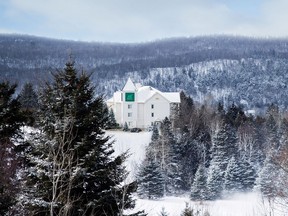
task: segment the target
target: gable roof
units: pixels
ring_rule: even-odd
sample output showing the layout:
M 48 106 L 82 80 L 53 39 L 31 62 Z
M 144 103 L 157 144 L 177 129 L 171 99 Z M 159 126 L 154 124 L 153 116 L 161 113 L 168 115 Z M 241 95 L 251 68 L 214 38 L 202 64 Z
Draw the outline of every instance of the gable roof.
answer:
M 134 84 L 130 78 L 129 77 L 123 89 L 121 90 L 124 91 L 135 91 L 136 89 L 135 85 Z
M 149 99 L 156 94 L 158 94 L 165 98 L 167 100 L 171 103 L 180 103 L 180 93 L 176 92 L 166 93 L 165 91 L 164 93 L 152 87 L 148 86 L 144 86 L 142 87 L 141 87 L 137 90 L 138 102 L 145 102 Z
M 168 102 L 173 103 L 180 103 L 180 93 L 178 92 L 162 92 L 150 86 L 145 86 L 137 85 L 137 88 L 134 84 L 130 78 L 129 77 L 123 89 L 122 88 L 122 92 L 133 91 L 137 92 L 137 102 L 142 103 L 144 103 L 151 98 L 156 94 L 158 94 L 165 98 Z M 108 100 L 107 102 L 121 102 L 121 92 L 119 91 L 117 92 L 115 92 L 113 97 Z

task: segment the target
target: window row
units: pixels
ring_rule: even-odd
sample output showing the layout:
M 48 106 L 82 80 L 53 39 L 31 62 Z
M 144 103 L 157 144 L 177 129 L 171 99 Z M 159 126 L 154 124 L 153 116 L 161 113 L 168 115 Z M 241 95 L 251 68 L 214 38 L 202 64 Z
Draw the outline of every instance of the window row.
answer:
M 130 111 L 128 114 L 128 117 L 132 117 L 132 113 Z M 154 113 L 151 113 L 151 117 L 154 117 Z
M 128 104 L 128 109 L 132 109 L 132 104 Z M 151 109 L 154 109 L 154 104 L 151 104 Z

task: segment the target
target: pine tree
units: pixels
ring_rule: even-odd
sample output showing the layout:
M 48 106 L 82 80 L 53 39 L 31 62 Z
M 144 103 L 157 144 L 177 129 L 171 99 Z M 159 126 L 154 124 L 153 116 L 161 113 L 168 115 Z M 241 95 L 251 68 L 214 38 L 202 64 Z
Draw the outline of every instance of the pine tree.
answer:
M 268 156 L 265 161 L 262 169 L 261 172 L 260 172 L 256 182 L 256 186 L 262 193 L 265 197 L 271 198 L 275 197 L 278 193 L 277 183 L 279 180 L 279 168 L 273 164 L 272 158 Z
M 206 187 L 207 181 L 206 172 L 204 164 L 200 164 L 195 175 L 195 177 L 192 185 L 191 190 L 190 198 L 193 200 L 205 200 L 207 195 L 207 185 Z
M 127 122 L 125 122 L 123 127 L 123 131 L 129 131 L 129 128 Z
M 151 141 L 153 142 L 157 141 L 159 138 L 159 133 L 158 126 L 155 124 L 154 123 L 152 132 Z
M 140 198 L 154 199 L 158 199 L 164 196 L 164 180 L 162 172 L 160 166 L 151 158 L 147 159 L 146 160 L 146 161 L 140 168 L 137 179 L 138 179 L 138 186 L 137 193 Z
M 211 153 L 213 162 L 218 164 L 219 167 L 223 176 L 225 171 L 228 164 L 229 159 L 233 156 L 237 155 L 237 146 L 236 148 L 237 139 L 236 132 L 234 128 L 228 124 L 224 123 L 223 123 L 220 128 L 216 133 L 212 140 L 212 146 Z
M 170 215 L 166 212 L 164 207 L 162 207 L 162 209 L 160 213 L 159 212 L 158 216 L 168 216 Z
M 34 110 L 38 108 L 38 96 L 34 89 L 32 84 L 28 82 L 29 83 L 25 83 L 21 91 L 18 96 L 18 99 L 21 104 L 22 108 L 26 110 Z
M 236 192 L 239 192 L 243 190 L 243 186 L 241 181 L 242 175 L 239 164 L 236 162 L 235 157 L 232 157 L 229 161 L 225 174 L 225 179 L 224 186 L 225 194 L 232 194 Z
M 165 192 L 168 193 L 174 194 L 180 186 L 179 180 L 180 181 L 181 181 L 180 177 L 178 161 L 177 154 L 177 149 L 178 145 L 175 139 L 174 135 L 172 131 L 172 125 L 169 119 L 166 117 L 161 123 L 160 128 L 159 147 L 157 148 L 161 151 L 159 151 L 159 161 L 164 175 L 165 183 Z
M 0 85 L 0 215 L 4 215 L 9 209 L 16 201 L 16 195 L 18 191 L 18 183 L 16 179 L 16 172 L 18 168 L 18 160 L 16 152 L 15 153 L 16 147 L 13 138 L 19 138 L 20 133 L 19 128 L 24 124 L 26 119 L 24 114 L 21 110 L 21 106 L 18 100 L 13 98 L 14 92 L 15 94 L 16 85 L 12 85 L 8 82 L 2 82 Z
M 181 214 L 181 216 L 194 216 L 194 214 L 193 210 L 188 204 L 187 202 L 185 208 Z
M 34 89 L 33 90 L 33 85 L 30 83 L 26 83 L 23 87 L 21 91 L 18 96 L 18 99 L 21 104 L 21 109 L 25 112 L 28 119 L 28 123 L 29 125 L 33 125 L 37 116 L 36 113 L 39 107 L 38 100 L 38 96 Z
M 112 109 L 110 109 L 108 115 L 108 119 L 106 129 L 115 129 L 119 126 L 118 125 L 116 121 L 114 113 Z
M 73 62 L 68 61 L 64 70 L 53 74 L 54 80 L 53 84 L 47 84 L 40 96 L 40 128 L 39 135 L 33 138 L 27 151 L 26 185 L 27 191 L 23 196 L 27 198 L 22 202 L 30 212 L 31 215 L 105 215 L 123 215 L 123 210 L 134 207 L 134 203 L 131 197 L 131 193 L 135 190 L 135 183 L 133 182 L 127 185 L 122 184 L 127 174 L 122 164 L 126 157 L 126 153 L 113 158 L 112 142 L 109 141 L 109 137 L 105 136 L 103 129 L 107 122 L 106 115 L 103 115 L 105 108 L 105 104 L 102 97 L 94 97 L 94 87 L 91 86 L 90 78 L 83 72 L 78 75 Z
M 223 190 L 224 178 L 222 177 L 225 177 L 221 174 L 222 172 L 218 164 L 217 163 L 213 163 L 213 161 L 212 161 L 208 171 L 207 180 L 207 191 L 208 191 L 206 199 L 211 200 L 215 200 L 219 198 L 221 198 Z

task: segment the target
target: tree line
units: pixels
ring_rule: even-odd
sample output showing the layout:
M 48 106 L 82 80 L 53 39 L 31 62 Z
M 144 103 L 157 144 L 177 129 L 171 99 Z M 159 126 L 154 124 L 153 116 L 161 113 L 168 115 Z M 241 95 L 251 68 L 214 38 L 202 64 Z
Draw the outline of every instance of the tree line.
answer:
M 261 116 L 255 116 L 245 113 L 242 108 L 232 103 L 226 110 L 221 103 L 216 106 L 194 103 L 193 99 L 181 92 L 181 102 L 177 118 L 171 122 L 167 117 L 160 125 L 154 127 L 151 141 L 146 150 L 146 157 L 139 169 L 137 177 L 139 186 L 137 191 L 139 198 L 158 199 L 166 195 L 174 195 L 189 194 L 192 201 L 214 200 L 228 197 L 236 193 L 258 191 L 268 199 L 281 199 L 287 206 L 288 200 L 287 179 L 288 175 L 287 164 L 288 160 L 287 156 L 288 126 L 287 113 L 280 111 L 278 107 L 273 104 L 269 106 L 265 115 Z

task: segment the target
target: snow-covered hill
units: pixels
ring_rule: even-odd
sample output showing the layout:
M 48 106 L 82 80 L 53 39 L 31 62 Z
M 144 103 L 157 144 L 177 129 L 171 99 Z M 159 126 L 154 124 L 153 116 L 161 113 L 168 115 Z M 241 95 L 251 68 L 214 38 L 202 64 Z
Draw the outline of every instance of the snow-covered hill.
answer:
M 136 210 L 142 210 L 144 209 L 148 216 L 159 216 L 163 207 L 169 216 L 180 216 L 186 205 L 186 202 L 194 211 L 195 215 L 200 216 L 264 216 L 268 215 L 275 216 L 288 216 L 288 208 L 275 200 L 270 203 L 265 200 L 257 193 L 249 193 L 247 194 L 238 194 L 228 200 L 223 200 L 199 202 L 194 202 L 190 201 L 189 196 L 177 197 L 165 197 L 159 200 L 155 200 L 137 199 L 136 204 L 136 208 L 132 212 Z M 137 171 L 137 168 L 143 160 L 145 156 L 145 147 L 149 144 L 151 137 L 151 132 L 146 132 L 134 133 L 118 131 L 107 131 L 107 134 L 115 140 L 114 147 L 116 155 L 129 150 L 130 156 L 126 163 L 127 168 L 130 172 L 129 178 L 134 178 Z M 209 212 L 209 215 L 205 214 L 205 212 Z M 196 214 L 197 211 L 200 214 Z

